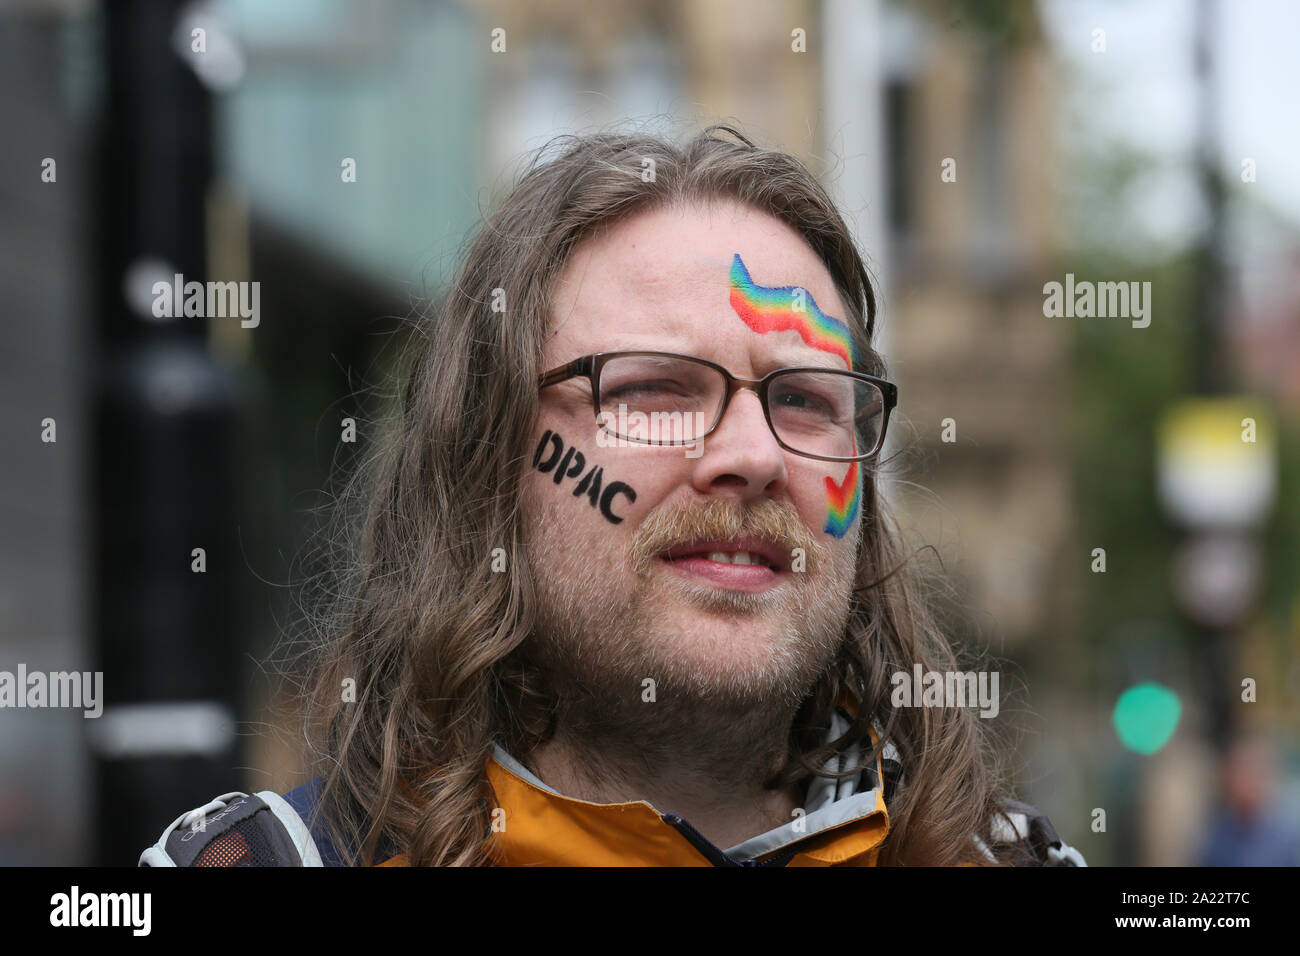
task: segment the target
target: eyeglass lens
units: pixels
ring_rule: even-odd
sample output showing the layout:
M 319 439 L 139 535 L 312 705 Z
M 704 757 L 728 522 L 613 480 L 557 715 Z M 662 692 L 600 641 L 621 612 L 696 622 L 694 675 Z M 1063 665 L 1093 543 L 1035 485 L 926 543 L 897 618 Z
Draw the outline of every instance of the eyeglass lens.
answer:
M 715 368 L 682 359 L 655 356 L 618 356 L 605 362 L 599 378 L 600 422 L 607 432 L 625 439 L 648 444 L 689 444 L 704 435 L 718 418 L 726 392 L 726 378 Z M 770 381 L 768 396 L 771 424 L 779 440 L 792 451 L 835 458 L 875 452 L 884 419 L 885 401 L 880 388 L 868 382 L 830 371 L 783 373 Z

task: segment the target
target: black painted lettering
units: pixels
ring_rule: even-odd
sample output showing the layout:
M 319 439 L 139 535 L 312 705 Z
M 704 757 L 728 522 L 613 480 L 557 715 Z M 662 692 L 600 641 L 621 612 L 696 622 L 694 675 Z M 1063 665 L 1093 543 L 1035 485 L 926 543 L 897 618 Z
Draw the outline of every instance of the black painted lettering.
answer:
M 636 494 L 631 487 L 620 481 L 609 483 L 600 499 L 600 509 L 603 516 L 608 520 L 616 524 L 621 522 L 623 518 L 614 514 L 610 506 L 615 495 L 621 494 L 628 498 L 630 504 L 636 500 Z
M 549 429 L 544 432 L 536 449 L 532 461 L 532 465 L 534 468 L 538 467 L 542 453 L 546 446 L 548 441 L 552 434 Z
M 574 448 L 573 463 L 567 473 L 566 477 L 571 478 L 577 477 L 583 470 L 585 466 L 585 458 L 582 452 Z M 563 469 L 557 469 L 557 472 Z
M 630 503 L 636 501 L 636 492 L 624 482 L 615 482 L 605 485 L 603 467 L 595 465 L 582 474 L 588 463 L 584 454 L 575 447 L 566 445 L 561 436 L 548 430 L 542 436 L 533 456 L 533 466 L 544 474 L 554 471 L 553 480 L 558 487 L 565 478 L 575 479 L 582 475 L 571 495 L 575 497 L 586 496 L 591 507 L 598 508 L 604 518 L 614 524 L 620 523 L 625 519 L 613 512 L 612 507 L 615 498 L 621 494 Z
M 589 490 L 589 500 L 592 507 L 596 507 L 602 484 L 603 470 L 600 466 L 595 466 L 583 478 L 574 491 L 574 496 L 579 496 Z
M 563 478 L 576 449 L 569 447 L 555 470 L 554 483 L 558 485 Z
M 533 463 L 543 474 L 552 470 L 559 459 L 565 444 L 558 434 L 554 434 L 548 429 L 542 437 L 534 456 Z M 555 445 L 550 458 L 545 462 L 541 462 L 541 457 L 549 440 Z

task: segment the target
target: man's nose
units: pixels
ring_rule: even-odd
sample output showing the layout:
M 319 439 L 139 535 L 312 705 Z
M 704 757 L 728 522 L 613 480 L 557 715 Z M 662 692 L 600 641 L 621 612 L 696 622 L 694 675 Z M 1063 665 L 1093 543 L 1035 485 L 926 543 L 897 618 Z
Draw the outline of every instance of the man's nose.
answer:
M 767 423 L 760 399 L 754 386 L 742 386 L 733 396 L 718 426 L 702 443 L 703 448 L 693 478 L 696 489 L 704 493 L 714 493 L 721 487 L 732 487 L 744 498 L 752 498 L 762 494 L 778 493 L 785 488 L 788 480 L 784 453 Z

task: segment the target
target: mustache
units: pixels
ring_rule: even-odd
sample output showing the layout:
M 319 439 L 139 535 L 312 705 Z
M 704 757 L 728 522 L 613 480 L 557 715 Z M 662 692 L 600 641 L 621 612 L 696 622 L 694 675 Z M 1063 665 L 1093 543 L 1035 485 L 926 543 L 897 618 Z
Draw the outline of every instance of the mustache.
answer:
M 794 549 L 802 549 L 809 573 L 819 567 L 826 555 L 826 549 L 809 530 L 793 506 L 764 498 L 748 506 L 730 498 L 716 498 L 702 504 L 662 507 L 648 514 L 634 533 L 631 548 L 634 567 L 639 575 L 649 574 L 658 556 L 674 548 L 708 540 L 724 540 L 752 536 L 771 544 L 789 561 Z

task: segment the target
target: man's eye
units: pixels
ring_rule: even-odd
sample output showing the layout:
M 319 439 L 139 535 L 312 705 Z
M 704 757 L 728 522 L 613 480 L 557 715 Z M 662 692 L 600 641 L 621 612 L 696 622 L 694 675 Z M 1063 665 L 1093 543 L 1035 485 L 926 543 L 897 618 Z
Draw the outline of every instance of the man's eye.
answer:
M 609 398 L 639 394 L 683 394 L 684 389 L 677 383 L 662 381 L 640 381 L 626 383 L 603 390 L 602 394 Z
M 829 411 L 829 405 L 823 400 L 815 396 L 799 392 L 790 391 L 783 393 L 777 397 L 776 402 L 778 406 L 791 409 L 813 411 L 825 413 Z

